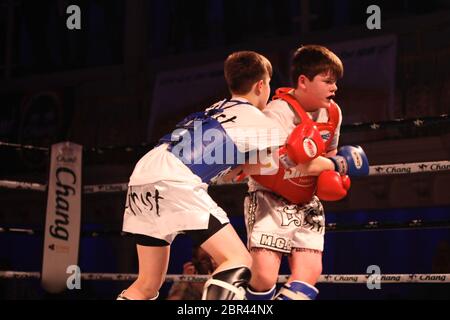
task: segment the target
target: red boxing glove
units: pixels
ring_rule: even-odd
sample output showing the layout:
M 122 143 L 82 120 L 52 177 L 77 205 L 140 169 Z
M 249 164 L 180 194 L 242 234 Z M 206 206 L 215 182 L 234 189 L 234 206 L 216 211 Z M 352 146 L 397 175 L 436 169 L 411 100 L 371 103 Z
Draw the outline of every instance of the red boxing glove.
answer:
M 350 179 L 347 175 L 342 176 L 335 171 L 331 171 L 327 170 L 322 172 L 318 177 L 316 194 L 321 200 L 330 201 L 337 201 L 342 199 L 346 196 L 351 184 Z
M 285 146 L 281 148 L 280 155 L 280 160 L 285 168 L 290 168 L 302 163 L 306 163 L 316 158 L 324 153 L 325 145 L 318 129 L 313 123 L 301 123 L 293 130 L 288 138 Z M 282 152 L 284 148 L 286 152 L 285 156 L 281 156 Z

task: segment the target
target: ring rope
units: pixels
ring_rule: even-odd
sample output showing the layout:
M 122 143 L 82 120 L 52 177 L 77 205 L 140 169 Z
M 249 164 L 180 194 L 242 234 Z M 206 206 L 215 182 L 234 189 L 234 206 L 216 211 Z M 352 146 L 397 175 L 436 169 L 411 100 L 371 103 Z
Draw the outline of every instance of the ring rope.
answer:
M 13 143 L 8 142 L 0 141 L 0 146 L 9 147 L 14 148 L 18 150 L 24 149 L 29 150 L 37 150 L 46 152 L 50 151 L 48 147 L 42 147 L 30 145 L 25 145 L 21 144 Z
M 33 191 L 46 191 L 47 186 L 46 184 L 42 184 L 30 182 L 15 181 L 7 180 L 0 180 L 0 187 L 10 189 L 35 190 Z
M 439 123 L 443 123 L 445 124 L 450 121 L 449 114 L 442 114 L 437 116 L 403 119 L 402 118 L 386 121 L 361 123 L 363 122 L 354 122 L 356 123 L 341 125 L 342 132 L 347 132 L 366 130 L 371 131 L 375 131 L 388 128 L 408 127 L 415 128 L 415 129 L 424 127 L 427 125 L 435 125 Z M 144 142 L 139 145 L 133 146 L 113 145 L 87 148 L 87 150 L 101 154 L 103 154 L 105 150 L 109 150 L 122 149 L 126 152 L 131 152 L 139 148 L 150 148 L 154 146 L 146 142 Z M 44 147 L 18 144 L 5 141 L 0 141 L 0 146 L 11 147 L 19 150 L 22 149 L 35 150 L 48 152 L 50 147 Z
M 372 274 L 324 274 L 319 277 L 318 283 L 323 283 L 363 284 L 371 283 L 378 281 L 381 283 L 450 283 L 450 274 L 382 274 L 378 275 Z M 81 273 L 80 277 L 83 280 L 120 281 L 132 281 L 137 279 L 137 274 L 125 273 Z M 203 282 L 209 279 L 210 275 L 195 275 L 170 274 L 166 275 L 166 282 Z M 0 279 L 40 279 L 40 272 L 8 271 L 0 271 Z M 289 275 L 278 275 L 277 283 L 283 283 L 288 280 Z
M 369 172 L 369 176 L 391 175 L 410 174 L 430 172 L 437 172 L 450 171 L 450 161 L 432 161 L 430 162 L 404 163 L 397 164 L 379 165 L 370 166 Z M 112 184 L 105 184 L 89 185 L 83 186 L 83 194 L 104 193 L 123 192 L 127 191 L 128 185 L 127 183 L 114 183 Z M 47 185 L 37 183 L 6 180 L 0 180 L 0 188 L 17 189 L 42 191 L 46 191 Z M 235 183 L 221 183 L 217 185 L 233 184 L 237 184 Z M 240 182 L 241 185 L 246 182 Z
M 430 162 L 404 163 L 395 164 L 379 165 L 370 166 L 369 171 L 369 176 L 386 175 L 407 174 L 422 173 L 427 172 L 450 171 L 450 161 L 432 161 Z
M 327 233 L 342 232 L 356 232 L 377 231 L 400 230 L 406 230 L 411 229 L 415 230 L 420 229 L 443 229 L 450 228 L 450 220 L 432 221 L 424 221 L 420 219 L 416 219 L 405 222 L 391 222 L 369 221 L 365 223 L 356 225 L 349 225 L 333 223 L 327 223 L 325 227 Z M 43 235 L 43 230 L 12 227 L 0 226 L 0 234 L 10 234 Z M 118 230 L 96 230 L 92 231 L 81 231 L 81 235 L 85 237 L 112 236 L 127 236 L 128 233 Z

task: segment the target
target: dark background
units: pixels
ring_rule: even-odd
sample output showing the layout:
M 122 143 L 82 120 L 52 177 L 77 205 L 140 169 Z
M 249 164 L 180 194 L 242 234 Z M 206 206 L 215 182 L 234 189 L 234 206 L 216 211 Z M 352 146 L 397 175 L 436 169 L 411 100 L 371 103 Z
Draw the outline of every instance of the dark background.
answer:
M 84 145 L 83 182 L 87 184 L 126 182 L 137 160 L 149 150 L 159 138 L 187 113 L 201 109 L 227 94 L 220 70 L 221 64 L 228 54 L 236 50 L 254 50 L 268 56 L 274 65 L 272 88 L 289 85 L 289 54 L 301 44 L 314 43 L 327 45 L 356 40 L 369 43 L 379 36 L 396 38 L 394 66 L 391 70 L 393 83 L 388 85 L 393 99 L 390 105 L 377 104 L 380 94 L 375 88 L 362 90 L 359 85 L 346 80 L 355 77 L 349 64 L 336 98 L 345 113 L 340 144 L 359 143 L 366 151 L 372 164 L 450 160 L 450 124 L 447 116 L 450 110 L 450 1 L 440 0 L 418 1 L 287 0 L 273 1 L 202 0 L 190 1 L 162 0 L 54 1 L 0 0 L 0 142 L 47 147 L 56 142 L 67 140 Z M 365 273 L 368 265 L 379 265 L 383 273 L 450 273 L 450 231 L 446 228 L 435 229 L 341 232 L 327 233 L 324 260 L 324 273 Z M 450 218 L 449 172 L 375 177 L 354 179 L 350 196 L 338 203 L 326 203 L 327 221 L 344 225 L 363 225 L 370 221 L 405 223 L 417 219 L 445 224 Z M 83 234 L 80 249 L 80 267 L 83 272 L 137 272 L 136 256 L 130 239 L 111 234 L 94 237 Z M 449 299 L 450 285 L 385 284 L 380 290 L 369 290 L 363 285 L 341 285 L 319 284 L 320 299 Z M 45 194 L 40 192 L 0 189 L 0 226 L 29 228 L 42 231 L 45 221 Z M 39 287 L 38 280 L 0 280 L 0 297 L 4 299 L 78 298 L 112 299 L 128 284 L 118 282 L 83 282 L 83 290 L 55 296 L 46 295 Z M 47 183 L 48 152 L 0 145 L 0 179 Z M 0 232 L 0 270 L 40 271 L 42 258 L 42 237 Z M 124 193 L 83 195 L 82 230 L 120 230 L 125 197 Z M 241 208 L 246 186 L 211 186 L 212 196 L 230 215 L 241 236 L 245 238 Z M 185 68 L 203 70 L 218 83 L 203 88 L 195 101 L 189 98 L 189 85 L 199 78 L 187 78 Z M 181 236 L 174 245 L 169 273 L 180 273 L 183 262 L 190 258 L 190 239 Z M 68 30 L 66 9 L 72 3 L 81 7 L 81 30 Z M 368 30 L 366 7 L 376 3 L 381 9 L 381 30 Z M 160 85 L 187 83 L 187 89 L 161 94 Z M 385 71 L 367 72 L 359 82 L 370 83 Z M 354 122 L 383 123 L 379 129 L 371 129 L 369 125 L 355 126 Z M 424 119 L 423 125 L 417 127 L 412 120 Z M 395 119 L 412 119 L 403 122 Z

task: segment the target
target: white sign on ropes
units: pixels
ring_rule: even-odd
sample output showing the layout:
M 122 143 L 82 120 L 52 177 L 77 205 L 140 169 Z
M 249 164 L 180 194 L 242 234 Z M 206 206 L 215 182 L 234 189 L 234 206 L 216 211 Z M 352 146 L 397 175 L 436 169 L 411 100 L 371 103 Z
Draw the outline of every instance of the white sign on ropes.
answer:
M 47 291 L 53 293 L 58 293 L 66 290 L 66 281 L 68 276 L 66 272 L 68 266 L 78 264 L 78 255 L 80 232 L 82 179 L 82 146 L 68 142 L 64 142 L 52 145 L 48 192 L 44 240 L 42 272 L 41 283 L 43 288 Z

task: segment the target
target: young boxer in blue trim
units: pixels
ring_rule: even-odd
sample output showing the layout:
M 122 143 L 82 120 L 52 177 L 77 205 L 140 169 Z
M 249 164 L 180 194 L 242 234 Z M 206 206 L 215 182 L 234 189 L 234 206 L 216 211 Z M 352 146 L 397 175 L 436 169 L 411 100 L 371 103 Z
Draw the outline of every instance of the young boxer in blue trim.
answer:
M 272 68 L 270 62 L 260 54 L 248 50 L 231 54 L 226 60 L 224 67 L 225 78 L 231 93 L 231 99 L 223 99 L 202 112 L 192 114 L 179 123 L 176 130 L 162 138 L 159 145 L 141 158 L 135 167 L 130 179 L 124 218 L 123 231 L 134 234 L 136 240 L 139 263 L 139 272 L 137 280 L 119 295 L 118 299 L 157 299 L 160 287 L 164 281 L 169 261 L 170 245 L 178 233 L 186 233 L 191 235 L 196 245 L 200 245 L 219 265 L 204 286 L 203 299 L 245 299 L 245 287 L 250 279 L 251 256 L 230 224 L 227 215 L 211 198 L 207 192 L 208 185 L 219 178 L 236 170 L 248 159 L 251 152 L 279 146 L 285 143 L 287 136 L 280 129 L 278 124 L 264 115 L 261 110 L 265 107 L 270 93 L 270 81 L 272 74 Z

